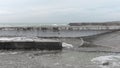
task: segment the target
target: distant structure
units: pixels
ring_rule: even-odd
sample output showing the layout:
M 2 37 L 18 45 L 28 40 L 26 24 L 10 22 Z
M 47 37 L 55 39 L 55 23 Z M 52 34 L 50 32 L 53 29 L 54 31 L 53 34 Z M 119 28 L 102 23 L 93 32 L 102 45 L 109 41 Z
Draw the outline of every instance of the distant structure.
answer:
M 88 25 L 97 26 L 120 26 L 120 21 L 113 21 L 111 22 L 82 22 L 74 23 L 70 23 L 67 25 L 74 26 L 90 26 Z

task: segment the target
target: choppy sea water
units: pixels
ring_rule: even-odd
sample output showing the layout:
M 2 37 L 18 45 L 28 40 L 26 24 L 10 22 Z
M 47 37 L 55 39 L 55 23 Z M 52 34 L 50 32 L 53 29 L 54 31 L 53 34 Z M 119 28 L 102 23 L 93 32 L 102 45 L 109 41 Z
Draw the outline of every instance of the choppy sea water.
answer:
M 104 60 L 102 61 L 106 60 L 104 58 L 104 55 L 107 60 L 106 55 L 109 55 L 114 58 L 114 55 L 119 55 L 119 53 L 112 53 L 96 52 L 82 52 L 70 50 L 54 51 L 43 51 L 37 50 L 25 51 L 21 50 L 20 52 L 20 50 L 14 51 L 16 50 L 12 51 L 8 51 L 2 50 L 0 52 L 0 68 L 118 68 L 120 67 L 118 65 L 113 67 L 113 66 L 110 67 L 110 65 L 107 67 L 107 65 L 105 66 L 101 64 L 97 64 L 96 60 L 97 61 L 100 62 L 99 59 Z M 116 61 L 117 63 L 120 59 L 120 58 L 117 58 L 118 61 Z M 102 56 L 102 58 L 98 58 L 101 56 Z M 108 58 L 110 58 L 109 56 Z M 111 61 L 110 63 L 112 63 Z
M 98 52 L 82 52 L 69 49 L 64 49 L 61 51 L 48 51 L 32 50 L 28 51 L 20 50 L 14 51 L 16 50 L 12 51 L 14 50 L 8 51 L 4 50 L 0 50 L 0 68 L 120 68 L 120 54 L 118 53 L 114 53 Z M 16 23 L 18 24 L 14 23 L 8 23 L 10 24 L 3 23 L 5 24 L 1 24 L 0 26 L 40 26 L 45 24 L 33 23 L 35 24 L 31 23 Z M 56 26 L 56 24 L 49 24 L 47 25 L 52 25 Z M 62 25 L 64 25 L 63 23 Z

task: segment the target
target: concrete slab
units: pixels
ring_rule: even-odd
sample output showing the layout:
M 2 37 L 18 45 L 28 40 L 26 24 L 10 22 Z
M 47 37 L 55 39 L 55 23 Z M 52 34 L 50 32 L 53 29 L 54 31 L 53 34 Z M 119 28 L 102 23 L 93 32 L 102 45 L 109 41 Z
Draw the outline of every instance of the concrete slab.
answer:
M 20 37 L 0 37 L 0 49 L 34 49 L 49 50 L 61 50 L 62 48 L 62 43 L 59 41 L 47 39 L 34 38 Z

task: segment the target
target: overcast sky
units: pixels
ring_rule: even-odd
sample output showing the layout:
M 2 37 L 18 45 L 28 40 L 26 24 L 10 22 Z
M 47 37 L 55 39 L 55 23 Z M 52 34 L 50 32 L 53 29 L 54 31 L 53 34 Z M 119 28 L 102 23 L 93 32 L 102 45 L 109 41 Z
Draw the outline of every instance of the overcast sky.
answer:
M 0 23 L 30 23 L 28 22 L 33 23 L 61 23 L 78 22 L 82 22 L 103 21 L 120 21 L 120 0 L 0 0 Z

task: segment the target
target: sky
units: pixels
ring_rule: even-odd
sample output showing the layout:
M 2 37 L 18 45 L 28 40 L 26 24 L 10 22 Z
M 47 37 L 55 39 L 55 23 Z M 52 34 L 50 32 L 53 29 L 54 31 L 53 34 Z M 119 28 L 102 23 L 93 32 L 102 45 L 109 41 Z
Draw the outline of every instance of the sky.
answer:
M 120 0 L 0 0 L 0 23 L 61 23 L 78 22 L 93 22 L 110 21 L 120 21 Z

